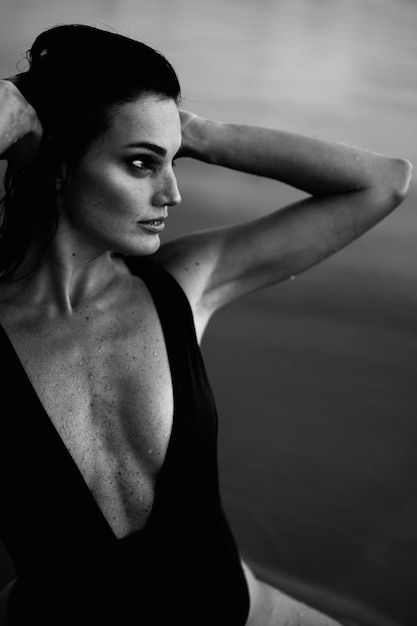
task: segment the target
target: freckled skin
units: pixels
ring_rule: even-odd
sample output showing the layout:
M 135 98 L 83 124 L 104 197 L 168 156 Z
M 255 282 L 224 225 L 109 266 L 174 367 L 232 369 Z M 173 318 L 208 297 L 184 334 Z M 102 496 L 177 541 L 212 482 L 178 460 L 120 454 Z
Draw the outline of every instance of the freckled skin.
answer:
M 61 218 L 57 232 L 39 266 L 28 278 L 0 288 L 0 319 L 46 411 L 72 456 L 115 535 L 121 537 L 144 526 L 152 506 L 156 476 L 163 463 L 172 426 L 173 411 L 172 382 L 162 331 L 151 297 L 140 279 L 131 276 L 124 264 L 113 256 L 113 252 L 139 256 L 154 253 L 160 246 L 159 236 L 141 227 L 139 221 L 156 219 L 181 200 L 171 163 L 182 142 L 178 109 L 174 101 L 147 95 L 119 108 L 108 130 L 94 141 L 84 157 L 66 173 L 64 189 L 59 196 Z M 149 154 L 149 150 L 125 148 L 131 142 L 151 142 L 163 148 L 166 154 L 154 169 L 138 168 L 138 161 Z
M 60 222 L 58 231 L 36 271 L 25 280 L 2 288 L 0 299 L 0 317 L 49 416 L 66 444 L 115 535 L 121 537 L 144 526 L 152 505 L 156 473 L 163 463 L 172 426 L 173 403 L 171 378 L 162 334 L 150 296 L 140 280 L 132 278 L 110 253 L 115 252 L 138 256 L 155 253 L 156 261 L 169 270 L 185 290 L 193 311 L 199 338 L 213 312 L 242 295 L 293 276 L 326 258 L 377 223 L 404 199 L 410 184 L 411 167 L 408 162 L 305 136 L 263 128 L 213 122 L 188 114 L 181 133 L 179 115 L 175 102 L 147 96 L 120 107 L 108 131 L 93 142 L 85 156 L 70 170 L 63 162 L 64 186 L 59 194 Z M 286 183 L 308 194 L 306 199 L 245 224 L 194 235 L 185 246 L 181 239 L 159 249 L 159 237 L 148 223 L 160 219 L 180 198 L 171 163 L 183 138 L 184 154 L 203 161 Z M 337 626 L 336 622 L 258 582 L 244 566 L 251 595 L 251 613 L 246 626 L 276 626 L 280 623 Z M 134 139 L 162 145 L 166 155 L 154 171 L 136 167 L 142 156 L 128 156 L 123 146 Z M 27 269 L 33 267 L 35 245 L 25 260 Z
M 88 152 L 77 165 L 68 171 L 66 183 L 61 199 L 63 218 L 62 230 L 67 232 L 73 242 L 75 238 L 77 249 L 83 242 L 88 249 L 117 251 L 127 254 L 151 254 L 159 248 L 159 236 L 150 236 L 138 226 L 138 221 L 159 216 L 164 212 L 165 205 L 176 205 L 181 199 L 172 167 L 172 160 L 181 144 L 181 132 L 178 108 L 172 100 L 164 100 L 151 95 L 120 107 L 109 129 L 93 143 Z M 153 142 L 168 149 L 168 157 L 156 175 L 149 175 L 131 164 L 139 150 L 124 147 L 136 140 Z
M 171 376 L 161 328 L 155 320 L 156 313 L 151 299 L 140 280 L 132 277 L 132 293 L 123 299 L 118 290 L 110 307 L 104 313 L 97 304 L 89 307 L 90 314 L 87 321 L 83 308 L 69 319 L 53 321 L 16 316 L 5 318 L 5 327 L 12 337 L 15 348 L 45 409 L 81 472 L 99 506 L 116 536 L 121 537 L 144 526 L 153 502 L 155 477 L 163 463 L 172 426 L 173 404 Z

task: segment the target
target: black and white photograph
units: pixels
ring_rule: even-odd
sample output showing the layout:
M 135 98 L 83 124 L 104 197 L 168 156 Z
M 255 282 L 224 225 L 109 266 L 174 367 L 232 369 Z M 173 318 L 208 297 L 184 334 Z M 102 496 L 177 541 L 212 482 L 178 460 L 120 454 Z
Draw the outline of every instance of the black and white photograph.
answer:
M 0 626 L 417 626 L 417 190 L 413 171 L 417 158 L 417 3 L 410 0 L 43 0 L 1 0 L 0 17 Z

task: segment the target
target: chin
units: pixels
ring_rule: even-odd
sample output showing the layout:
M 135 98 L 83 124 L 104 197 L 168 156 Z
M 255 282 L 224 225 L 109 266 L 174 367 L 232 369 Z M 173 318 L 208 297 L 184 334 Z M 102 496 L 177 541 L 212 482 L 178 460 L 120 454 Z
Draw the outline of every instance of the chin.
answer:
M 131 242 L 124 245 L 119 246 L 112 251 L 118 255 L 135 257 L 144 256 L 148 256 L 154 254 L 159 248 L 161 244 L 159 237 L 155 236 L 156 237 L 152 237 L 152 241 L 143 242 Z

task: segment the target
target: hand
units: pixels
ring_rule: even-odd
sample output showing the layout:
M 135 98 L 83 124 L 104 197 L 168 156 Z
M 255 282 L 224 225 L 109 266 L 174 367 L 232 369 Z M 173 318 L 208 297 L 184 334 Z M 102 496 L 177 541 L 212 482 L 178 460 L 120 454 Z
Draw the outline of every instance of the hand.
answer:
M 197 115 L 189 111 L 182 109 L 179 110 L 180 115 L 182 138 L 182 144 L 177 156 L 182 157 L 192 156 L 193 151 L 192 146 L 195 137 L 196 123 L 199 118 Z
M 43 129 L 35 110 L 32 106 L 24 97 L 18 88 L 19 77 L 12 77 L 0 81 L 0 156 L 22 167 L 32 160 L 38 152 L 43 134 Z

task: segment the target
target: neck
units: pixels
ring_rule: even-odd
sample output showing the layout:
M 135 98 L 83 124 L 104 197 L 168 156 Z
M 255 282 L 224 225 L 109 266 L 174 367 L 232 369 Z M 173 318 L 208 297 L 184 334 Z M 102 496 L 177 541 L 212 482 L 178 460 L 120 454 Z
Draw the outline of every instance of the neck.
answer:
M 88 301 L 96 301 L 102 298 L 115 282 L 116 277 L 121 275 L 122 267 L 121 263 L 108 251 L 100 251 L 84 248 L 58 231 L 41 257 L 42 250 L 40 242 L 34 241 L 30 247 L 22 263 L 12 276 L 13 282 L 7 284 L 6 289 L 14 294 L 23 297 L 26 303 L 39 304 L 45 304 L 58 312 L 71 313 Z

